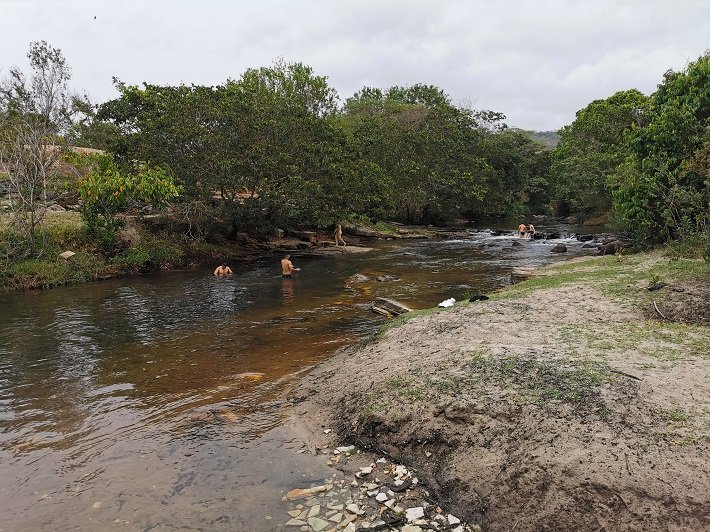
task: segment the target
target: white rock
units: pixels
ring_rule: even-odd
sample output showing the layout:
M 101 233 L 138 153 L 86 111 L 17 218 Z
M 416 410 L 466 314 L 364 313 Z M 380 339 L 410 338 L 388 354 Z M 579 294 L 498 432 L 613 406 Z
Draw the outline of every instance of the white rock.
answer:
M 463 526 L 458 526 L 451 531 L 453 532 L 465 532 Z M 480 528 L 476 529 L 479 531 L 480 531 Z
M 384 505 L 391 509 L 394 505 L 396 501 L 393 499 L 389 499 L 391 500 L 387 500 L 384 504 L 386 504 Z
M 445 308 L 452 307 L 456 302 L 455 298 L 450 298 L 446 300 L 445 300 L 438 305 L 438 307 Z
M 306 525 L 306 522 L 300 520 L 294 519 L 292 519 L 285 523 L 285 526 L 296 526 L 300 527 L 301 526 Z
M 341 522 L 343 518 L 343 514 L 341 513 L 337 513 L 329 517 L 329 521 L 336 523 L 340 523 Z
M 102 501 L 98 501 L 92 504 L 94 509 L 99 509 L 102 505 Z
M 378 490 L 371 490 L 373 491 L 368 491 L 367 494 L 370 497 L 376 496 L 379 492 Z
M 380 458 L 375 462 L 382 464 L 386 463 L 388 461 L 383 457 L 381 458 Z
M 379 485 L 375 483 L 363 483 L 362 486 L 364 489 L 369 490 L 374 490 L 379 488 Z
M 346 510 L 351 513 L 358 515 L 362 515 L 364 512 L 355 504 L 350 504 L 346 506 Z
M 333 510 L 340 511 L 344 509 L 344 505 L 342 504 L 329 504 L 328 503 L 327 508 Z
M 353 526 L 353 523 L 350 523 L 344 528 L 343 532 L 356 532 L 356 528 L 354 524 Z
M 378 502 L 383 503 L 388 500 L 388 496 L 384 493 L 378 493 L 375 498 Z
M 451 525 L 456 525 L 461 523 L 460 519 L 459 519 L 451 514 L 448 514 L 447 517 L 448 523 Z
M 361 478 L 364 476 L 371 474 L 373 469 L 370 465 L 366 467 L 361 467 L 359 473 L 358 471 L 355 475 L 356 477 Z
M 317 505 L 312 506 L 308 512 L 307 517 L 314 517 L 319 515 L 320 513 L 320 505 L 315 504 Z
M 297 510 L 299 509 L 295 510 L 292 510 L 287 512 L 292 518 L 296 518 L 297 517 L 301 514 L 301 510 Z
M 355 449 L 355 447 L 351 445 L 352 446 L 345 446 L 337 447 L 336 449 L 338 452 L 347 454 L 352 453 Z
M 70 251 L 66 251 L 62 253 L 59 256 L 64 259 L 68 259 L 75 255 L 77 253 Z
M 425 455 L 428 459 L 429 458 L 432 456 L 432 453 L 428 451 L 425 451 Z
M 349 484 L 353 487 L 358 487 L 358 482 L 355 480 L 354 480 Z
M 310 526 L 315 532 L 319 532 L 329 527 L 330 525 L 327 521 L 318 517 L 310 517 L 307 521 Z
M 402 477 L 408 475 L 408 471 L 406 467 L 402 465 L 397 465 L 395 469 L 395 473 L 398 477 Z
M 407 521 L 411 522 L 419 519 L 424 516 L 424 507 L 413 507 L 415 508 L 410 508 L 406 510 L 406 515 Z
M 332 429 L 324 429 L 323 432 L 324 434 L 328 434 L 333 431 L 332 430 Z
M 418 526 L 412 525 L 405 525 L 401 528 L 401 532 L 422 532 L 422 528 Z

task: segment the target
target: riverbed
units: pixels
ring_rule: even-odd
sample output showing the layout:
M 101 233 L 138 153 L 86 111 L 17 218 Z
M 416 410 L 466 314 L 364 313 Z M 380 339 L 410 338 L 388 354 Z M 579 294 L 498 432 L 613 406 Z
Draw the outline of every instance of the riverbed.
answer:
M 280 499 L 287 490 L 339 473 L 302 449 L 304 443 L 283 425 L 289 413 L 284 395 L 313 365 L 331 356 L 337 349 L 371 335 L 385 319 L 368 310 L 374 297 L 391 297 L 413 308 L 427 308 L 451 297 L 458 300 L 490 291 L 508 283 L 514 266 L 540 266 L 572 256 L 594 253 L 572 238 L 550 241 L 528 241 L 507 233 L 468 230 L 446 240 L 378 241 L 370 253 L 314 258 L 291 256 L 301 271 L 293 280 L 280 278 L 277 256 L 273 261 L 231 265 L 236 274 L 228 279 L 214 278 L 209 270 L 164 273 L 51 290 L 3 295 L 0 304 L 0 454 L 3 480 L 0 490 L 0 530 L 138 530 L 195 528 L 209 530 L 279 530 L 285 505 Z M 552 246 L 563 241 L 569 248 L 566 254 L 550 253 Z

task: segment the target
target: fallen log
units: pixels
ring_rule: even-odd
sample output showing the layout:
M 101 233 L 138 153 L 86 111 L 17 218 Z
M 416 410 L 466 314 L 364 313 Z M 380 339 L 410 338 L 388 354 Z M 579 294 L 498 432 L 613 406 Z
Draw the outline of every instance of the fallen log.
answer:
M 384 298 L 376 298 L 372 305 L 371 309 L 375 312 L 388 316 L 398 316 L 411 310 L 410 308 L 402 304 L 392 300 Z

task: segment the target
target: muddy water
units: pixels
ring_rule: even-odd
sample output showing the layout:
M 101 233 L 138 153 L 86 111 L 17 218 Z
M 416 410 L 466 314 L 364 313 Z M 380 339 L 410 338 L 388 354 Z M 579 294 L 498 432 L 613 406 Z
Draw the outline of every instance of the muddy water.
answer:
M 372 333 L 383 320 L 367 310 L 375 296 L 393 297 L 415 308 L 430 307 L 451 296 L 458 299 L 506 284 L 513 266 L 545 264 L 563 258 L 548 251 L 555 242 L 535 242 L 471 231 L 456 239 L 377 243 L 373 252 L 314 259 L 292 259 L 303 270 L 291 281 L 278 276 L 277 261 L 237 267 L 231 279 L 216 279 L 206 270 L 155 275 L 31 293 L 2 295 L 0 313 L 0 530 L 137 530 L 193 528 L 207 530 L 280 530 L 286 505 L 280 499 L 286 490 L 331 476 L 335 472 L 307 453 L 298 454 L 303 443 L 281 425 L 287 414 L 283 396 L 307 369 L 340 348 Z M 582 254 L 581 244 L 567 239 L 571 254 Z M 378 275 L 393 275 L 397 280 L 378 282 Z M 369 279 L 358 283 L 352 275 L 362 274 Z

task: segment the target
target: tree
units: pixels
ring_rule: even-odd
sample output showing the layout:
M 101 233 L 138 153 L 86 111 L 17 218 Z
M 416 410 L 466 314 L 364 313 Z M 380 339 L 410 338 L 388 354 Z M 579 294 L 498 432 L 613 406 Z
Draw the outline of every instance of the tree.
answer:
M 611 180 L 617 169 L 630 154 L 624 135 L 642 120 L 647 103 L 647 97 L 638 91 L 632 90 L 618 92 L 606 99 L 593 101 L 583 109 L 577 112 L 575 121 L 560 130 L 560 141 L 552 153 L 549 179 L 553 188 L 552 193 L 557 200 L 565 203 L 572 212 L 584 215 L 608 211 L 612 206 L 611 187 Z
M 88 155 L 72 154 L 69 158 L 77 167 L 83 169 L 83 174 L 78 181 L 78 188 L 82 201 L 81 214 L 90 233 L 109 250 L 115 244 L 117 231 L 123 224 L 123 220 L 117 215 L 131 207 L 149 205 L 155 208 L 164 207 L 168 201 L 179 194 L 179 189 L 175 184 L 170 171 L 160 167 L 152 167 L 140 164 L 133 173 L 128 174 L 121 171 L 111 156 L 106 154 Z
M 626 221 L 639 238 L 655 242 L 687 236 L 694 233 L 707 236 L 710 226 L 710 52 L 707 52 L 680 72 L 668 71 L 658 89 L 651 97 L 641 124 L 630 132 L 628 142 L 631 155 L 616 179 L 614 197 Z
M 0 84 L 0 166 L 4 167 L 9 177 L 9 189 L 8 196 L 13 214 L 13 226 L 26 242 L 31 254 L 42 248 L 37 241 L 38 229 L 46 211 L 47 202 L 57 174 L 57 162 L 66 145 L 66 136 L 75 111 L 75 98 L 69 93 L 68 84 L 71 77 L 71 71 L 61 51 L 43 41 L 31 43 L 28 54 L 32 76 L 28 80 L 20 69 L 12 68 L 7 79 Z

